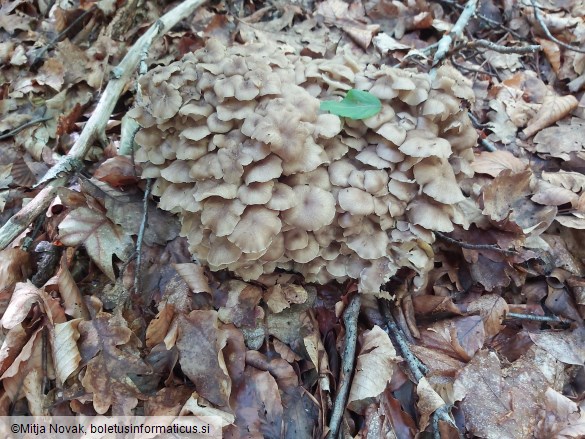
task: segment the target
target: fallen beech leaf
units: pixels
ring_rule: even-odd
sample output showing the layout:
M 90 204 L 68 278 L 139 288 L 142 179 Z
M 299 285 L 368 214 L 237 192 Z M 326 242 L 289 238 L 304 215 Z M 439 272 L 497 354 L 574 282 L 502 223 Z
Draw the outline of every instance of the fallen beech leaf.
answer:
M 133 241 L 121 228 L 110 221 L 103 213 L 85 207 L 81 207 L 71 212 L 59 225 L 59 235 L 62 243 L 71 246 L 84 245 L 90 257 L 110 279 L 115 280 L 115 274 L 112 265 L 112 256 L 116 254 L 123 262 L 128 258 L 134 245 Z
M 173 264 L 173 266 L 178 273 L 188 285 L 192 292 L 197 293 L 203 292 L 212 293 L 209 284 L 209 279 L 205 275 L 204 268 L 200 265 L 193 263 L 183 263 L 179 264 Z
M 202 311 L 196 310 L 186 316 L 181 315 L 179 321 L 179 334 L 176 344 L 179 354 L 179 361 L 183 372 L 195 385 L 201 395 L 216 406 L 227 407 L 231 391 L 231 380 L 227 372 L 224 357 L 222 350 L 226 347 L 227 333 L 219 328 L 218 315 L 216 311 Z
M 508 151 L 498 150 L 499 151 L 489 152 L 485 151 L 479 154 L 471 164 L 471 166 L 476 173 L 480 173 L 487 174 L 495 178 L 499 173 L 505 169 L 510 169 L 514 173 L 520 172 L 526 169 L 527 165 Z
M 582 341 L 585 340 L 585 330 L 582 328 L 578 328 L 571 332 L 553 332 L 547 331 L 531 332 L 529 335 L 533 342 L 538 346 L 549 353 L 554 358 L 564 363 L 582 366 L 585 362 L 585 348 Z
M 25 283 L 18 283 L 15 287 L 9 304 L 1 320 L 2 326 L 7 329 L 10 329 L 21 323 L 27 317 L 32 305 L 40 301 L 39 292 L 40 290 L 33 285 L 29 280 Z
M 54 353 L 53 357 L 57 376 L 62 386 L 68 378 L 77 368 L 82 359 L 76 342 L 80 337 L 78 326 L 82 319 L 75 319 L 67 322 L 55 324 L 54 329 Z
M 417 404 L 420 414 L 419 428 L 423 431 L 427 427 L 431 414 L 446 403 L 435 390 L 430 385 L 426 377 L 422 377 L 417 386 L 417 390 L 418 400 Z
M 376 397 L 382 393 L 393 374 L 397 363 L 402 359 L 398 357 L 387 333 L 376 325 L 372 330 L 364 332 L 361 342 L 361 351 L 357 358 L 356 371 L 352 383 L 348 401 L 348 407 L 355 412 L 360 413 L 364 411 L 369 399 Z
M 487 338 L 494 337 L 505 327 L 501 324 L 508 310 L 508 306 L 504 299 L 498 295 L 494 294 L 485 294 L 474 300 L 468 305 L 467 310 L 470 313 L 478 311 L 484 323 L 485 332 Z
M 558 74 L 561 67 L 561 52 L 559 46 L 554 42 L 550 40 L 543 38 L 534 38 L 541 46 L 547 59 L 551 65 L 555 74 Z
M 117 187 L 133 184 L 141 179 L 137 176 L 142 172 L 139 166 L 134 164 L 128 156 L 118 155 L 103 162 L 94 173 L 94 177 L 109 184 L 110 186 Z
M 559 96 L 552 93 L 545 96 L 542 107 L 524 130 L 523 133 L 526 137 L 530 137 L 542 129 L 547 127 L 562 119 L 573 111 L 579 105 L 577 100 L 573 95 Z
M 79 351 L 84 362 L 88 362 L 85 374 L 81 382 L 87 391 L 93 393 L 93 406 L 97 413 L 103 414 L 111 408 L 112 415 L 129 416 L 138 402 L 138 396 L 142 395 L 128 374 L 151 374 L 152 370 L 140 357 L 138 350 L 132 346 L 135 337 L 124 320 L 116 316 L 100 311 L 92 321 L 80 321 L 78 328 L 81 335 L 81 341 L 79 345 Z

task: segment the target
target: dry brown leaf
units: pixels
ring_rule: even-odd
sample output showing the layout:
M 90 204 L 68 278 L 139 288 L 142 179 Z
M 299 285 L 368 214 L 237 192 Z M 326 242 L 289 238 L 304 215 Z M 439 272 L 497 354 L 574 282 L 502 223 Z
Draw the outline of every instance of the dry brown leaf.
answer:
M 485 333 L 488 338 L 493 337 L 499 333 L 504 327 L 502 323 L 508 310 L 508 306 L 504 299 L 498 295 L 494 294 L 484 294 L 470 303 L 467 308 L 468 312 L 473 313 L 478 311 L 484 323 Z
M 485 333 L 483 321 L 480 316 L 469 316 L 439 321 L 421 331 L 421 342 L 428 348 L 433 348 L 443 352 L 457 359 L 469 361 L 480 348 L 484 345 L 485 339 Z
M 114 187 L 119 187 L 137 183 L 139 179 L 138 175 L 141 173 L 141 169 L 127 156 L 118 155 L 103 162 L 94 173 L 94 177 L 99 180 L 103 181 Z
M 64 304 L 64 309 L 67 314 L 75 318 L 89 319 L 90 315 L 86 305 L 83 299 L 83 296 L 68 268 L 67 267 L 65 258 L 63 258 L 61 262 L 61 267 L 57 275 L 57 279 L 59 290 L 59 292 Z
M 417 383 L 417 390 L 418 400 L 417 405 L 421 417 L 419 423 L 419 427 L 421 431 L 425 430 L 427 426 L 432 413 L 445 404 L 445 402 L 431 386 L 425 376 Z
M 578 105 L 578 101 L 573 95 L 558 96 L 550 92 L 544 99 L 542 107 L 524 130 L 523 133 L 526 137 L 531 137 L 542 129 L 547 127 L 562 119 L 573 111 Z
M 171 304 L 165 304 L 163 308 L 158 313 L 150 322 L 146 330 L 146 347 L 152 347 L 162 342 L 166 337 L 175 313 L 174 312 L 174 306 Z
M 271 437 L 281 437 L 283 414 L 283 405 L 276 379 L 268 372 L 259 370 L 251 366 L 247 366 L 244 373 L 244 377 L 238 388 L 234 389 L 234 398 L 236 419 L 235 423 L 239 433 L 233 437 L 252 437 L 256 438 Z
M 39 292 L 41 291 L 33 285 L 29 280 L 25 283 L 21 282 L 16 285 L 9 304 L 1 320 L 2 326 L 7 329 L 10 329 L 23 322 L 29 313 L 32 306 L 40 301 Z
M 497 150 L 499 151 L 489 152 L 485 151 L 480 153 L 471 164 L 473 170 L 477 173 L 481 173 L 490 175 L 495 178 L 499 173 L 505 169 L 510 169 L 514 173 L 520 172 L 526 169 L 527 164 L 513 155 L 513 154 L 508 151 L 502 150 Z
M 116 254 L 123 262 L 127 259 L 134 246 L 133 240 L 121 228 L 110 221 L 103 213 L 85 207 L 81 207 L 71 212 L 59 225 L 60 239 L 65 245 L 75 246 L 83 244 L 91 258 L 110 279 L 115 280 L 115 276 L 112 264 L 112 257 Z
M 231 280 L 221 285 L 227 290 L 227 301 L 218 311 L 218 318 L 225 323 L 232 323 L 237 327 L 245 326 L 250 327 L 255 326 L 256 320 L 263 317 L 264 311 L 259 305 L 262 295 L 262 291 L 259 287 L 236 280 Z
M 75 319 L 67 322 L 55 324 L 54 329 L 53 352 L 53 357 L 55 365 L 55 372 L 60 383 L 62 386 L 69 377 L 78 367 L 81 361 L 81 356 L 76 343 L 80 336 L 78 326 L 82 319 Z
M 138 397 L 142 395 L 134 383 L 130 378 L 128 374 L 147 375 L 152 373 L 151 368 L 140 358 L 140 354 L 133 344 L 137 344 L 135 337 L 120 317 L 99 311 L 93 320 L 80 322 L 78 328 L 81 335 L 79 350 L 83 361 L 88 363 L 82 383 L 87 392 L 93 393 L 93 407 L 98 414 L 103 414 L 111 408 L 112 415 L 123 416 L 131 415 L 138 402 Z
M 234 415 L 228 411 L 224 411 L 216 408 L 211 407 L 206 403 L 199 404 L 199 396 L 197 392 L 193 392 L 192 396 L 189 398 L 181 409 L 180 416 L 192 415 L 197 416 L 217 417 L 213 420 L 221 419 L 221 428 L 234 423 L 235 419 Z
M 540 44 L 543 49 L 544 53 L 552 68 L 554 72 L 558 75 L 561 65 L 561 52 L 559 46 L 554 42 L 548 39 L 542 38 L 534 38 Z
M 188 285 L 192 292 L 197 293 L 201 292 L 212 293 L 209 284 L 209 279 L 205 275 L 205 271 L 203 267 L 197 264 L 191 263 L 183 263 L 181 264 L 173 264 L 173 266 L 178 273 Z
M 585 339 L 585 329 L 581 328 L 577 328 L 571 332 L 552 332 L 548 331 L 530 332 L 530 337 L 535 344 L 547 352 L 557 360 L 567 364 L 571 364 L 580 366 L 585 364 L 585 347 L 583 343 Z
M 348 400 L 348 407 L 353 411 L 362 415 L 370 398 L 375 398 L 383 392 L 391 378 L 397 363 L 402 360 L 398 357 L 387 333 L 376 325 L 369 331 L 365 331 L 361 337 L 361 351 L 357 358 L 357 362 Z
M 585 408 L 582 402 L 580 407 L 568 398 L 552 388 L 548 388 L 545 393 L 545 401 L 544 408 L 541 412 L 540 420 L 538 426 L 537 437 L 566 438 L 578 438 L 585 437 Z
M 200 394 L 206 399 L 217 406 L 224 407 L 228 406 L 232 383 L 226 369 L 226 365 L 222 351 L 226 345 L 227 333 L 219 328 L 218 315 L 216 311 L 193 311 L 187 316 L 182 315 L 178 317 L 179 325 L 179 333 L 176 344 L 179 354 L 179 361 L 183 372 L 195 385 Z

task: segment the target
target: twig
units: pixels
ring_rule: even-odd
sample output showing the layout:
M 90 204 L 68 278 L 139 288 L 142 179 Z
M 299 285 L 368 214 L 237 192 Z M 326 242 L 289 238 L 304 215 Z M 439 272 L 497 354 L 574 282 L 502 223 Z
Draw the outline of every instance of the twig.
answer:
M 541 16 L 540 11 L 537 6 L 534 0 L 530 0 L 533 8 L 535 17 L 538 22 L 548 38 L 560 46 L 567 49 L 580 53 L 585 53 L 585 49 L 581 49 L 581 48 L 570 45 L 559 40 L 552 35 Z
M 31 63 L 31 67 L 33 67 L 39 63 L 42 59 L 47 51 L 63 38 L 68 32 L 89 14 L 93 12 L 98 6 L 93 6 L 84 12 L 78 17 L 66 28 L 55 37 L 41 49 L 39 51 Z
M 468 115 L 475 129 L 481 129 L 490 128 L 490 125 L 486 123 L 481 123 L 474 114 L 470 111 L 468 111 Z
M 142 246 L 144 237 L 144 233 L 146 228 L 148 217 L 148 207 L 150 194 L 154 179 L 148 178 L 144 194 L 143 203 L 143 214 L 137 238 L 136 251 L 136 263 L 134 277 L 134 285 L 135 291 L 141 292 L 141 281 L 140 274 L 142 258 Z
M 399 352 L 406 362 L 408 367 L 417 383 L 428 373 L 428 369 L 412 352 L 407 342 L 403 336 L 391 313 L 387 299 L 380 299 L 379 302 L 380 311 L 386 320 L 387 330 L 388 334 L 398 347 Z
M 522 38 L 522 35 L 521 35 L 512 29 L 503 25 L 495 20 L 492 19 L 476 11 L 476 16 L 481 20 L 489 24 L 493 28 L 501 28 L 501 29 L 517 38 Z M 441 0 L 441 2 L 445 3 L 453 7 L 460 9 L 460 10 L 464 8 L 463 6 L 453 1 L 449 0 Z
M 444 59 L 449 50 L 454 39 L 460 37 L 465 27 L 471 18 L 476 12 L 478 0 L 468 0 L 459 18 L 449 33 L 445 34 L 439 41 L 432 64 L 435 66 Z
M 30 126 L 50 120 L 54 117 L 50 116 L 44 116 L 39 118 L 38 118 L 30 120 L 31 121 L 26 122 L 10 131 L 4 134 L 0 135 L 0 140 L 3 140 L 13 136 L 17 134 L 17 133 Z
M 402 335 L 400 329 L 396 323 L 389 308 L 389 302 L 385 299 L 380 299 L 378 303 L 382 314 L 386 319 L 387 331 L 392 340 L 398 347 L 398 349 L 405 360 L 410 371 L 417 385 L 422 378 L 429 372 L 428 368 L 413 354 L 407 342 Z M 433 421 L 432 425 L 434 438 L 440 439 L 438 421 L 442 420 L 456 427 L 455 423 L 451 417 L 450 413 L 451 405 L 444 404 L 433 412 Z
M 52 186 L 48 186 L 42 190 L 27 204 L 17 213 L 8 220 L 0 229 L 0 249 L 4 249 L 33 222 L 36 218 L 47 210 L 53 198 L 56 194 L 57 188 Z
M 517 252 L 513 250 L 506 250 L 501 248 L 494 244 L 472 244 L 457 240 L 446 235 L 441 232 L 434 231 L 435 235 L 441 239 L 445 241 L 466 249 L 477 250 L 486 250 L 495 251 L 503 254 L 508 256 L 517 255 Z
M 557 317 L 555 316 L 545 316 L 529 314 L 516 313 L 512 312 L 508 312 L 505 317 L 511 319 L 517 319 L 534 321 L 543 322 L 566 323 Z
M 357 341 L 357 323 L 360 307 L 360 294 L 356 293 L 349 303 L 344 313 L 344 320 L 346 331 L 345 344 L 342 361 L 342 374 L 338 390 L 333 407 L 329 425 L 330 429 L 326 439 L 337 439 L 348 396 L 351 378 L 354 367 L 355 354 Z
M 490 152 L 494 152 L 498 150 L 496 146 L 491 142 L 488 140 L 484 138 L 480 138 L 479 141 L 482 146 L 486 151 Z
M 469 41 L 466 45 L 466 48 L 472 48 L 476 47 L 485 48 L 501 53 L 506 54 L 522 54 L 533 53 L 541 50 L 543 48 L 539 45 L 531 45 L 516 47 L 510 47 L 497 44 L 487 40 L 480 39 L 478 40 Z
M 119 98 L 138 63 L 143 46 L 159 36 L 167 32 L 178 22 L 189 15 L 197 8 L 206 2 L 206 0 L 186 0 L 168 12 L 146 31 L 129 50 L 116 69 L 116 75 L 107 85 L 92 115 L 85 125 L 80 135 L 67 155 L 62 158 L 55 166 L 61 164 L 65 165 L 64 174 L 70 172 L 70 163 L 72 159 L 82 160 L 90 148 L 95 138 L 105 136 L 105 127 Z M 18 235 L 44 210 L 40 210 L 25 223 L 20 220 L 17 224 L 11 219 L 0 229 L 0 249 L 6 248 L 14 238 Z M 31 202 L 41 205 L 46 209 L 50 203 L 55 191 L 41 191 Z M 48 183 L 53 188 L 62 184 L 65 179 L 59 178 Z

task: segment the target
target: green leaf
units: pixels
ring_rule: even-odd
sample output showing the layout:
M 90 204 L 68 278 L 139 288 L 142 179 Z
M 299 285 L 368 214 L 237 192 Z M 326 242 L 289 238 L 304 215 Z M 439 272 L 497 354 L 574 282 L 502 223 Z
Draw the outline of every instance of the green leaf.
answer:
M 354 89 L 350 89 L 344 99 L 340 101 L 324 101 L 320 103 L 320 109 L 323 111 L 328 111 L 333 114 L 352 119 L 365 119 L 376 115 L 381 109 L 381 101 L 375 96 L 369 92 Z

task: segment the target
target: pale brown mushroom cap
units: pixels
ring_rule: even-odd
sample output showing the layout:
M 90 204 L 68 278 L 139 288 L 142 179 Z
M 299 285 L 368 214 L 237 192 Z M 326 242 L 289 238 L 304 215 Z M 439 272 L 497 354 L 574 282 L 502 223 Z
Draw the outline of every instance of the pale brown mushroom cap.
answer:
M 335 199 L 329 192 L 317 187 L 311 187 L 307 185 L 300 185 L 293 187 L 296 200 L 296 205 L 290 209 L 283 211 L 282 216 L 286 223 L 298 227 L 303 230 L 312 231 L 331 224 L 335 215 Z
M 350 213 L 353 215 L 371 215 L 374 211 L 374 203 L 372 195 L 362 190 L 351 187 L 343 189 L 339 192 L 338 199 L 340 207 L 345 211 Z
M 276 235 L 281 231 L 281 222 L 278 217 L 278 213 L 260 206 L 248 206 L 234 230 L 228 237 L 228 240 L 236 245 L 245 253 L 261 252 L 267 249 Z

